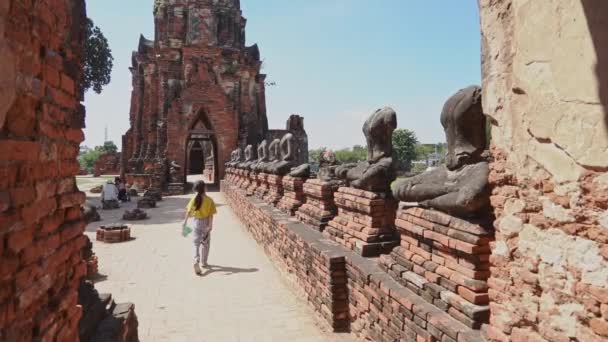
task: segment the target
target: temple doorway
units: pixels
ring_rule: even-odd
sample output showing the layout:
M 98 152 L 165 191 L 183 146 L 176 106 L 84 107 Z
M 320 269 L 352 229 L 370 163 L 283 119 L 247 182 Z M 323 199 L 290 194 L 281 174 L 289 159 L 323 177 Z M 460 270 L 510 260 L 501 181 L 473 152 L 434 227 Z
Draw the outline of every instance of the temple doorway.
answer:
M 188 175 L 193 175 L 202 174 L 205 167 L 205 159 L 203 147 L 201 141 L 192 141 L 190 148 L 189 146 L 190 153 L 188 169 Z
M 205 138 L 195 133 L 190 136 L 187 145 L 186 170 L 186 178 L 189 183 L 192 183 L 198 180 L 203 180 L 208 184 L 216 184 L 219 178 L 217 174 L 218 168 L 216 154 L 217 156 L 216 145 L 212 137 L 205 136 Z

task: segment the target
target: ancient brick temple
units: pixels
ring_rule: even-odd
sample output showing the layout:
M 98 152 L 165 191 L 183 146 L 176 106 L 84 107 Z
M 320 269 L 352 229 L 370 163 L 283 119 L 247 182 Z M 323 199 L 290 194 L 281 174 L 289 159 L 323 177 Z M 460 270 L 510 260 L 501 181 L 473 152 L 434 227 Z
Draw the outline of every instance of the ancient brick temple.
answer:
M 130 115 L 130 128 L 123 137 L 123 150 L 122 168 L 128 182 L 145 187 L 167 188 L 171 183 L 173 190 L 183 184 L 189 171 L 201 168 L 201 162 L 206 174 L 213 172 L 213 179 L 220 179 L 224 172 L 224 164 L 230 157 L 231 151 L 238 145 L 256 144 L 264 139 L 268 130 L 265 99 L 265 75 L 260 73 L 261 63 L 257 45 L 245 47 L 245 31 L 246 19 L 242 18 L 239 0 L 221 0 L 217 1 L 199 0 L 156 0 L 154 8 L 155 28 L 154 42 L 141 37 L 137 51 L 133 53 L 132 62 L 133 88 Z
M 600 342 L 608 339 L 608 25 L 606 0 L 480 0 L 483 80 L 483 112 L 492 120 L 492 145 L 488 181 L 491 192 L 491 212 L 496 219 L 488 229 L 427 208 L 400 206 L 395 223 L 400 232 L 400 246 L 379 258 L 365 258 L 324 238 L 321 234 L 242 191 L 228 181 L 221 184 L 229 204 L 280 269 L 291 274 L 294 287 L 335 331 L 350 331 L 367 340 L 464 342 L 479 341 L 563 341 Z M 132 317 L 132 305 L 115 305 L 111 313 L 106 308 L 109 296 L 84 302 L 78 295 L 87 268 L 83 248 L 89 243 L 83 234 L 85 225 L 80 208 L 86 197 L 76 186 L 78 145 L 83 141 L 82 71 L 85 12 L 84 0 L 2 0 L 0 10 L 0 341 L 78 341 L 95 306 L 108 318 Z M 256 56 L 242 46 L 242 21 L 237 3 L 201 1 L 199 7 L 173 0 L 168 4 L 157 0 L 158 43 L 143 41 L 135 57 L 134 124 L 124 140 L 126 162 L 133 160 L 126 172 L 161 183 L 169 177 L 185 177 L 189 142 L 198 151 L 207 148 L 201 142 L 213 142 L 217 174 L 233 147 L 275 136 L 265 128 L 262 81 Z M 225 70 L 224 61 L 235 58 L 238 77 Z M 193 63 L 194 50 L 211 61 Z M 202 36 L 209 40 L 195 47 L 183 46 L 186 41 L 200 42 Z M 233 99 L 226 95 L 225 89 L 241 89 Z M 340 191 L 318 185 L 319 194 Z M 253 97 L 241 97 L 242 89 L 250 89 Z M 200 87 L 188 87 L 189 82 L 200 82 Z

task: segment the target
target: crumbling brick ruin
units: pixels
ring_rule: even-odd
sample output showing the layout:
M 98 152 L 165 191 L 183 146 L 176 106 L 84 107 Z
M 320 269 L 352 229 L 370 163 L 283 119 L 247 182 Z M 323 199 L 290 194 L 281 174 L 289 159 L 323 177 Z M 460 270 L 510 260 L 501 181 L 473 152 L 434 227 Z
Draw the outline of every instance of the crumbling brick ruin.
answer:
M 27 1 L 8 0 L 0 2 L 0 341 L 78 341 L 83 328 L 89 336 L 113 336 L 111 340 L 119 341 L 116 334 L 123 334 L 123 341 L 137 341 L 137 321 L 132 303 L 117 305 L 109 299 L 98 309 L 108 314 L 89 314 L 89 306 L 82 299 L 99 300 L 91 284 L 84 283 L 84 278 L 91 267 L 96 267 L 96 261 L 86 249 L 88 240 L 83 233 L 86 223 L 80 207 L 86 197 L 76 186 L 75 177 L 80 168 L 76 158 L 79 152 L 79 145 L 84 139 L 83 133 L 85 109 L 81 104 L 83 92 L 80 86 L 83 74 L 83 53 L 86 15 L 84 1 Z M 84 288 L 92 289 L 91 293 L 78 292 Z M 84 327 L 80 317 L 89 317 Z
M 363 257 L 357 247 L 384 231 L 375 225 L 378 216 L 347 212 L 335 203 L 335 198 L 363 211 L 367 205 L 364 196 L 377 196 L 377 178 L 367 176 L 381 171 L 383 181 L 390 180 L 390 156 L 377 169 L 365 163 L 342 171 L 340 181 L 330 167 L 302 184 L 303 201 L 311 200 L 295 213 L 305 224 L 256 197 L 268 171 L 281 163 L 282 152 L 271 161 L 260 157 L 254 168 L 235 161 L 221 187 L 230 205 L 275 263 L 294 280 L 294 286 L 335 331 L 351 331 L 363 339 L 378 341 L 563 341 L 596 342 L 608 340 L 608 55 L 608 3 L 603 0 L 480 0 L 483 77 L 481 95 L 472 87 L 471 109 L 479 98 L 492 127 L 490 153 L 471 153 L 454 169 L 462 171 L 462 184 L 471 187 L 470 169 L 489 173 L 482 181 L 483 191 L 466 192 L 490 201 L 463 201 L 458 189 L 447 187 L 419 204 L 401 203 L 392 222 L 380 221 L 400 245 L 377 258 Z M 80 104 L 85 10 L 84 1 L 29 1 L 7 0 L 0 2 L 0 322 L 0 341 L 79 341 L 79 324 L 83 325 L 84 339 L 98 331 L 99 318 L 124 321 L 123 340 L 136 340 L 137 321 L 131 304 L 117 305 L 82 281 L 87 272 L 85 226 L 80 207 L 86 198 L 76 187 L 78 145 L 83 141 L 84 107 Z M 244 48 L 244 24 L 237 1 L 175 1 L 156 1 L 156 42 L 141 40 L 138 52 L 134 53 L 132 127 L 123 140 L 123 166 L 131 177 L 142 176 L 154 188 L 183 179 L 187 165 L 187 138 L 197 134 L 215 143 L 215 172 L 221 176 L 233 148 L 278 139 L 293 131 L 271 132 L 265 125 L 264 90 L 257 48 Z M 345 223 L 351 236 L 328 240 L 321 232 L 332 218 L 351 216 Z M 405 185 L 395 192 L 399 198 L 425 197 Z M 451 170 L 440 170 L 431 175 L 441 182 Z M 103 331 L 110 340 L 118 338 L 114 331 Z M 232 182 L 250 183 L 246 191 Z
M 121 153 L 103 153 L 94 164 L 94 176 L 98 177 L 101 175 L 120 175 L 121 171 Z
M 80 206 L 85 200 L 85 195 L 77 189 L 74 176 L 80 171 L 76 158 L 83 140 L 84 108 L 80 103 L 84 95 L 79 85 L 82 78 L 85 13 L 84 1 L 25 1 L 9 0 L 0 2 L 0 256 L 0 341 L 54 340 L 63 341 L 78 341 L 78 326 L 82 311 L 78 303 L 78 287 L 88 268 L 80 253 L 86 242 Z
M 172 189 L 177 190 L 180 183 L 182 187 L 193 162 L 190 149 L 199 146 L 198 142 L 209 142 L 213 144 L 212 167 L 206 167 L 206 173 L 215 172 L 213 180 L 224 175 L 224 164 L 230 157 L 230 152 L 238 145 L 254 144 L 263 139 L 268 131 L 265 97 L 265 75 L 260 73 L 262 63 L 257 45 L 245 47 L 245 30 L 246 20 L 242 17 L 239 0 L 202 1 L 188 0 L 169 1 L 155 1 L 154 13 L 155 23 L 155 36 L 153 42 L 141 36 L 137 52 L 133 52 L 133 86 L 130 117 L 131 127 L 123 139 L 123 168 L 128 183 L 138 183 L 165 190 L 173 183 Z

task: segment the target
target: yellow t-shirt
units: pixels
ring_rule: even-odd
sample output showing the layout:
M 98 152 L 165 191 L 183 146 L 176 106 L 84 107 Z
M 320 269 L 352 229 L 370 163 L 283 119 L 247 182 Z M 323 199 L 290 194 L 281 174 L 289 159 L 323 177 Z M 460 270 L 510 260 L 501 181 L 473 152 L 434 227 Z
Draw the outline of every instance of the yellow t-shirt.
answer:
M 192 217 L 199 219 L 207 218 L 217 213 L 216 208 L 214 201 L 208 196 L 204 196 L 202 204 L 198 210 L 195 209 L 195 200 L 196 196 L 190 200 L 187 206 L 187 210 Z

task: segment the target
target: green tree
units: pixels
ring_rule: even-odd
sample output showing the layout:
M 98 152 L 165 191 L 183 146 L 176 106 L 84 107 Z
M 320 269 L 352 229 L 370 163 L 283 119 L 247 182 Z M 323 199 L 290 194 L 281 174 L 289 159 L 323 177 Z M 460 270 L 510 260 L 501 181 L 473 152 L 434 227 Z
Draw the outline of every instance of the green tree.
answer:
M 103 146 L 99 146 L 95 148 L 98 149 L 102 151 L 102 153 L 117 153 L 118 149 L 114 142 L 112 141 L 106 141 Z
M 94 149 L 80 155 L 78 158 L 79 163 L 81 168 L 85 169 L 89 173 L 93 173 L 94 171 L 94 165 L 95 163 L 103 152 L 99 149 Z
M 87 34 L 85 44 L 84 86 L 85 91 L 91 88 L 98 94 L 103 90 L 103 87 L 109 83 L 111 79 L 111 73 L 113 66 L 113 57 L 107 40 L 99 28 L 95 26 L 92 20 L 87 18 Z
M 435 153 L 436 148 L 437 148 L 435 144 L 418 144 L 416 147 L 416 160 L 427 160 L 431 154 Z
M 348 148 L 342 149 L 335 151 L 336 160 L 341 163 L 353 163 L 365 160 L 367 159 L 367 148 L 356 144 L 353 148 Z
M 87 170 L 87 172 L 92 173 L 94 172 L 94 166 L 97 161 L 102 154 L 109 153 L 116 153 L 118 149 L 114 142 L 108 141 L 101 146 L 97 146 L 93 149 L 83 153 L 79 155 L 78 160 L 81 167 Z
M 393 145 L 393 157 L 400 169 L 409 170 L 411 165 L 411 161 L 415 160 L 417 155 L 416 147 L 418 144 L 418 140 L 414 132 L 410 130 L 404 129 L 398 129 L 394 131 L 392 139 Z

